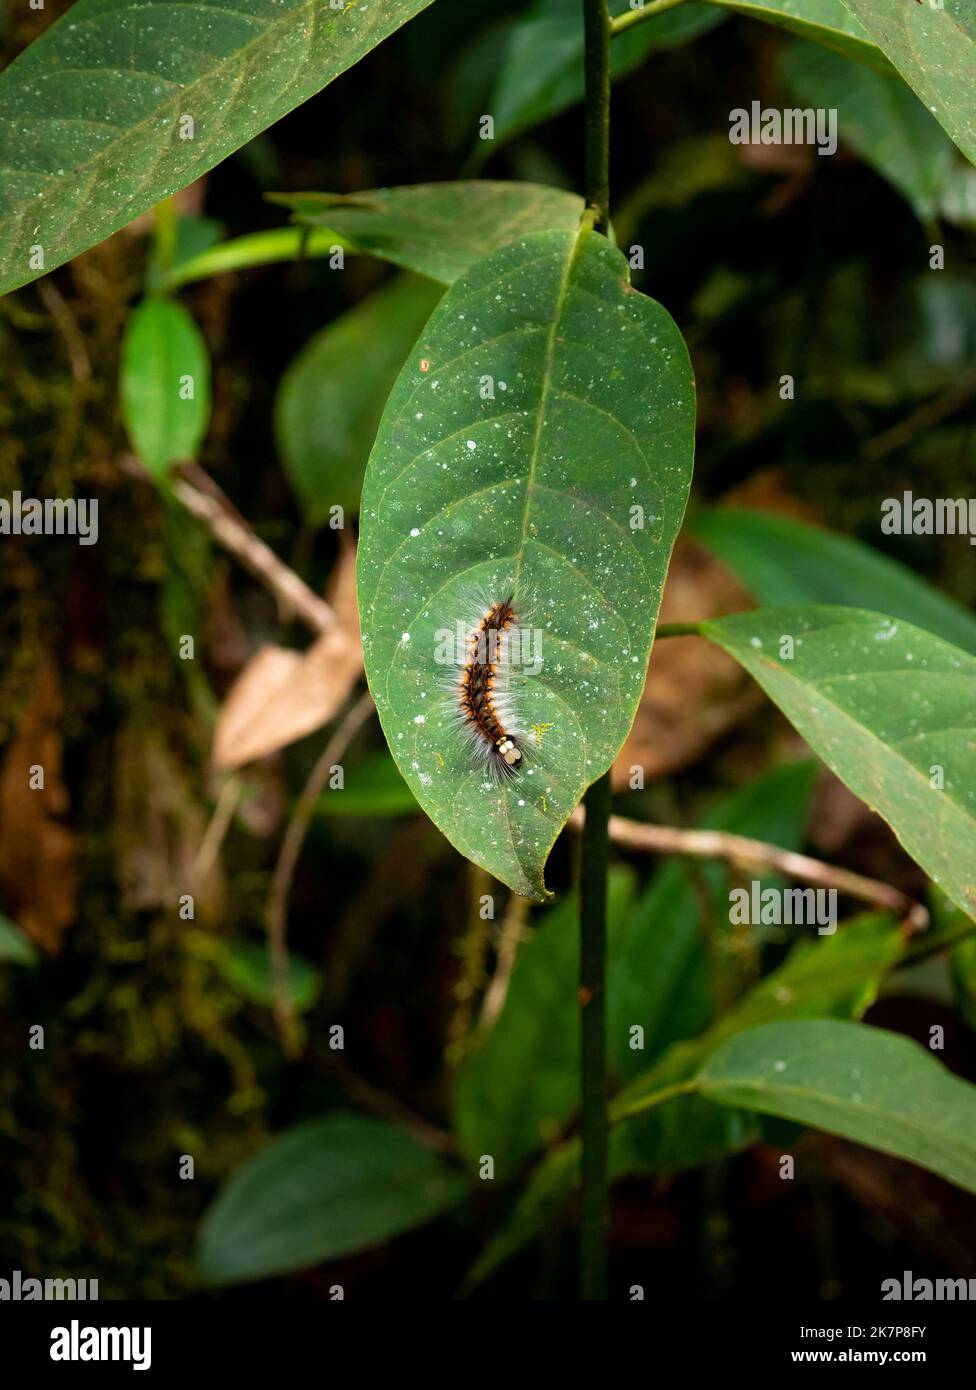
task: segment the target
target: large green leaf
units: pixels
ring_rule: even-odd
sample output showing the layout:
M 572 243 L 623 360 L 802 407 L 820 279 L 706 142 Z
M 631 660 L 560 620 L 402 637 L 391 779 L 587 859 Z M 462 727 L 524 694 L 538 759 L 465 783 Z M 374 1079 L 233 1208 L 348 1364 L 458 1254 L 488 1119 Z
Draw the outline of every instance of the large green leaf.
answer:
M 485 110 L 494 118 L 494 141 L 483 141 L 477 151 L 487 158 L 499 142 L 555 115 L 584 98 L 582 5 L 579 0 L 537 0 L 513 29 L 503 63 L 498 64 L 498 79 Z M 705 4 L 686 3 L 673 11 L 656 16 L 614 38 L 611 51 L 611 75 L 617 79 L 638 66 L 650 52 L 683 44 L 723 22 L 721 13 Z M 626 13 L 626 8 L 616 4 L 611 9 Z
M 358 512 L 362 479 L 385 401 L 408 354 L 442 292 L 442 287 L 419 277 L 399 276 L 314 335 L 286 370 L 275 401 L 275 433 L 284 468 L 310 522 L 322 523 L 334 505 Z
M 786 29 L 883 71 L 891 71 L 890 66 L 873 37 L 845 5 L 844 0 L 709 0 L 713 4 Z
M 843 0 L 848 8 L 972 163 L 976 164 L 976 102 L 973 79 L 976 68 L 976 13 L 971 0 L 942 0 L 937 8 L 928 0 L 918 3 L 896 0 Z
M 705 622 L 701 629 L 747 668 L 819 755 L 850 788 L 888 821 L 907 851 L 955 903 L 976 918 L 976 658 L 907 623 L 858 609 L 814 607 L 770 609 Z
M 279 1137 L 238 1169 L 205 1215 L 200 1232 L 196 1266 L 203 1280 L 213 1284 L 230 1284 L 282 1274 L 372 1246 L 433 1219 L 460 1201 L 467 1191 L 467 1180 L 402 1130 L 383 1121 L 351 1113 L 341 1113 L 303 1123 Z
M 521 948 L 501 1014 L 485 1043 L 464 1062 L 457 1078 L 455 1092 L 455 1124 L 463 1149 L 474 1165 L 484 1153 L 494 1156 L 496 1177 L 509 1177 L 534 1151 L 556 1139 L 579 1102 L 579 916 L 577 895 L 569 895 L 543 915 L 538 928 Z M 634 886 L 631 872 L 616 868 L 611 874 L 608 892 L 608 935 L 613 943 L 630 908 Z
M 444 284 L 451 284 L 477 260 L 520 236 L 537 231 L 576 228 L 584 203 L 576 194 L 538 184 L 484 180 L 422 184 L 366 191 L 348 196 L 310 193 L 274 196 L 272 200 L 292 209 L 295 218 L 321 235 L 323 227 L 360 252 L 382 258 Z
M 674 1045 L 613 1100 L 610 1166 L 615 1179 L 637 1172 L 657 1172 L 691 1167 L 745 1146 L 761 1137 L 757 1121 L 747 1112 L 729 1109 L 693 1093 L 693 1080 L 708 1057 L 730 1037 L 766 1022 L 827 1015 L 857 1016 L 873 1002 L 883 975 L 901 959 L 907 947 L 891 918 L 865 915 L 847 924 L 842 931 L 816 942 L 799 941 L 784 964 L 754 987 L 737 1006 L 698 1039 Z M 482 1280 L 554 1219 L 579 1177 L 579 1143 L 575 1140 L 560 1145 L 540 1163 L 507 1220 L 486 1248 L 468 1278 L 471 1285 Z
M 694 535 L 733 569 L 756 598 L 766 605 L 837 604 L 882 612 L 917 625 L 976 655 L 976 615 L 919 578 L 912 571 L 859 541 L 785 517 L 741 509 L 724 507 L 697 512 L 688 523 Z
M 740 1034 L 711 1056 L 696 1080 L 702 1094 L 712 1100 L 809 1125 L 908 1160 L 937 1173 L 969 1191 L 976 1191 L 976 1087 L 952 1074 L 925 1049 L 905 1037 L 859 1024 L 834 1020 L 807 1020 L 768 1025 Z
M 330 82 L 428 4 L 431 0 L 387 0 L 337 9 L 320 0 L 196 0 L 191 4 L 162 0 L 80 0 L 0 75 L 0 168 L 5 191 L 0 223 L 0 292 L 6 292 L 73 257 L 196 178 Z M 33 247 L 43 247 L 43 265 L 38 265 Z
M 680 333 L 661 306 L 631 289 L 625 257 L 585 225 L 577 233 L 551 232 L 520 239 L 476 264 L 443 298 L 390 396 L 365 479 L 357 570 L 367 675 L 391 751 L 417 799 L 456 848 L 517 891 L 538 899 L 545 897 L 543 869 L 551 845 L 587 786 L 607 769 L 631 725 L 641 693 L 663 582 L 690 485 L 694 426 L 694 394 L 690 362 Z M 436 660 L 446 634 L 478 618 L 481 605 L 513 594 L 524 626 L 535 631 L 539 673 L 512 675 L 526 750 L 525 767 L 501 786 L 490 786 L 457 725 L 456 669 Z M 630 527 L 634 506 L 642 508 L 644 530 Z M 494 399 L 482 396 L 485 379 L 495 382 Z
M 194 457 L 206 433 L 211 409 L 209 356 L 202 336 L 190 313 L 179 303 L 167 299 L 149 298 L 134 310 L 127 325 L 121 351 L 120 388 L 123 418 L 135 452 L 158 483 L 163 481 L 170 462 Z
M 897 74 L 881 74 L 862 65 L 855 66 L 836 53 L 798 41 L 789 45 L 782 56 L 782 69 L 789 87 L 804 106 L 837 109 L 839 137 L 904 195 L 924 222 L 935 216 L 958 154 L 944 130 Z

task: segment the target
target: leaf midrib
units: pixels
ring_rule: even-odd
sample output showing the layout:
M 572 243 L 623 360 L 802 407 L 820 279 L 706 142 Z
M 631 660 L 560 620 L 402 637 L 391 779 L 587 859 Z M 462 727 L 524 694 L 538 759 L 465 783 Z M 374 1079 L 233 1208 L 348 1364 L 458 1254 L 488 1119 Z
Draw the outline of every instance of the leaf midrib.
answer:
M 556 297 L 555 309 L 547 336 L 542 372 L 542 383 L 536 418 L 536 425 L 526 478 L 526 488 L 520 537 L 515 556 L 514 585 L 517 589 L 526 544 L 535 478 L 541 450 L 541 439 L 548 399 L 554 374 L 554 356 L 557 332 L 564 310 L 572 272 L 590 229 L 584 222 L 577 231 L 564 267 Z

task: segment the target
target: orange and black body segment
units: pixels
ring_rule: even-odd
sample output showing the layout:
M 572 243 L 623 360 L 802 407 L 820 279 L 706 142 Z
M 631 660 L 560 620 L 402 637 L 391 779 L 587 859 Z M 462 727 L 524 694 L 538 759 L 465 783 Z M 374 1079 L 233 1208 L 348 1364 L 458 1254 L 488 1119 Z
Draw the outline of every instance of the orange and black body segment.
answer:
M 503 776 L 513 776 L 523 763 L 524 754 L 519 740 L 511 731 L 499 704 L 497 692 L 502 646 L 505 636 L 515 624 L 517 618 L 510 598 L 493 605 L 484 613 L 472 636 L 462 676 L 460 698 L 462 714 L 472 734 L 483 743 L 486 756 Z

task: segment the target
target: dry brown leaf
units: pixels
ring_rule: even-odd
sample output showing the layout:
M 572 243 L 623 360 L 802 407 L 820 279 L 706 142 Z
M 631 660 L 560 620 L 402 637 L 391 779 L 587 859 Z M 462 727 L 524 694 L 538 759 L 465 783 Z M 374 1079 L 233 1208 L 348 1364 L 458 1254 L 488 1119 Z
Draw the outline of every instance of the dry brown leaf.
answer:
M 633 727 L 613 767 L 613 783 L 616 788 L 628 788 L 631 766 L 641 766 L 646 781 L 670 774 L 694 762 L 717 739 L 757 708 L 762 698 L 756 686 L 737 663 L 718 647 L 697 637 L 664 638 L 655 643 L 645 688 Z M 695 543 L 682 537 L 676 547 L 665 586 L 660 615 L 661 623 L 693 622 L 746 609 L 753 603 L 728 569 Z
M 62 779 L 62 746 L 59 728 L 63 705 L 57 671 L 49 661 L 38 670 L 25 713 L 0 770 L 0 894 L 6 910 L 32 942 L 53 956 L 59 950 L 64 932 L 74 918 L 77 892 L 75 836 L 62 820 L 68 809 L 68 795 Z M 30 768 L 36 766 L 43 768 L 44 788 L 30 788 Z
M 274 752 L 328 723 L 343 706 L 363 667 L 355 586 L 355 550 L 351 543 L 344 546 L 332 578 L 329 595 L 337 620 L 335 627 L 312 643 L 303 654 L 272 645 L 261 648 L 246 666 L 226 696 L 217 720 L 213 749 L 214 767 L 227 771 Z

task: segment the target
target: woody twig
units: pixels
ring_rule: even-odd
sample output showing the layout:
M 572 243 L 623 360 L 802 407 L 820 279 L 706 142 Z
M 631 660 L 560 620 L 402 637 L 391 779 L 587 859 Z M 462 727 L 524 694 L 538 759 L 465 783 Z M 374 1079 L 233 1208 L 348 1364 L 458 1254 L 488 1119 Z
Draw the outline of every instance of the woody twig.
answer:
M 771 869 L 791 878 L 824 888 L 833 888 L 851 897 L 897 915 L 912 932 L 925 930 L 930 917 L 925 907 L 890 885 L 837 866 L 764 842 L 724 831 L 687 829 L 643 823 L 611 815 L 608 834 L 614 843 L 640 852 L 723 859 L 737 867 Z M 583 808 L 578 808 L 570 822 L 579 828 L 584 820 Z

